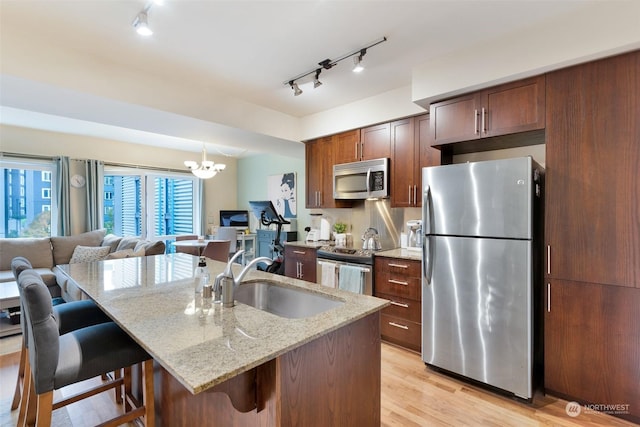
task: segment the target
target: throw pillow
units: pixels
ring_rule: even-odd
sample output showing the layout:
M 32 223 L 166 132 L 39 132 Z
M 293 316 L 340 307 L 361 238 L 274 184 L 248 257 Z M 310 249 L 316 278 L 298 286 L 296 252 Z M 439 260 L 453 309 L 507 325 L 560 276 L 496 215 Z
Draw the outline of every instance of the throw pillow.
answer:
M 75 248 L 79 245 L 86 246 L 100 246 L 106 233 L 106 229 L 100 229 L 72 236 L 63 236 L 51 237 L 51 244 L 53 248 L 53 256 L 54 264 L 57 265 L 65 264 L 69 263 Z
M 110 248 L 110 252 L 115 252 L 122 238 L 122 237 L 114 235 L 115 234 L 109 234 L 104 237 L 101 246 L 109 246 Z
M 109 253 L 107 257 L 105 259 L 109 260 L 112 259 L 120 259 L 129 257 L 133 255 L 134 251 L 131 249 L 124 249 L 126 250 L 122 250 Z
M 109 253 L 110 247 L 106 246 L 104 247 L 100 246 L 96 247 L 84 246 L 77 246 L 74 251 L 69 263 L 83 263 L 93 261 L 97 261 L 105 259 Z

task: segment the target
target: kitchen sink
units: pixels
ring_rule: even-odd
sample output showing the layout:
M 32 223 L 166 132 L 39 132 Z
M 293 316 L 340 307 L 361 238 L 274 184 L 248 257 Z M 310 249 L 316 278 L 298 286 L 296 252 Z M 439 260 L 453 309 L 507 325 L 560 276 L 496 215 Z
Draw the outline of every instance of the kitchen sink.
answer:
M 262 281 L 255 281 L 253 282 L 244 282 L 237 287 L 234 293 L 234 298 L 236 301 L 279 316 L 287 318 L 303 318 L 315 315 L 343 305 L 342 301 L 301 289 L 290 288 L 279 285 L 274 282 Z

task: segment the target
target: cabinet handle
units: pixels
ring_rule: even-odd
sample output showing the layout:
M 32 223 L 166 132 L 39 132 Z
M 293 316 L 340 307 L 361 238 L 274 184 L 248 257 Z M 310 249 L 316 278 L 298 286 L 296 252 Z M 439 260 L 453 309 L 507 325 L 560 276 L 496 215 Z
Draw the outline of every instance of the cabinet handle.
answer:
M 306 251 L 302 251 L 295 250 L 291 251 L 296 254 L 305 255 L 306 253 Z
M 358 148 L 359 142 L 355 142 L 354 149 L 355 147 L 355 150 L 354 155 L 356 160 L 360 159 L 359 158 L 358 153 Z
M 409 308 L 409 306 L 408 304 L 400 303 L 394 301 L 390 301 L 390 304 L 393 305 L 398 306 L 404 308 Z
M 482 124 L 482 131 L 485 135 L 487 132 L 486 126 L 486 122 L 485 118 L 486 116 L 486 112 L 485 108 L 482 108 L 482 118 L 481 116 Z
M 479 134 L 478 123 L 478 111 L 476 108 L 474 111 L 474 134 L 477 135 Z
M 418 204 L 417 199 L 417 185 L 414 185 L 413 188 L 413 195 L 414 205 L 416 205 Z
M 412 203 L 412 198 L 411 185 L 409 185 L 408 194 L 408 202 L 410 206 Z
M 388 322 L 389 325 L 402 329 L 407 330 L 410 328 L 408 326 L 399 324 L 394 322 Z
M 406 286 L 410 285 L 409 284 L 409 283 L 405 281 L 398 281 L 393 279 L 389 279 L 388 282 L 390 283 Z
M 550 283 L 547 283 L 547 312 L 550 313 L 551 307 L 551 302 L 550 287 Z
M 302 279 L 304 275 L 303 272 L 303 263 L 299 262 L 298 264 L 299 268 L 299 278 Z
M 360 158 L 358 159 L 362 160 L 364 156 L 363 157 L 363 152 L 364 142 L 360 142 Z
M 550 245 L 547 245 L 547 273 L 548 275 L 552 274 L 550 272 L 551 252 Z
M 392 263 L 389 263 L 388 266 L 390 267 L 394 267 L 406 269 L 408 268 L 408 265 L 404 265 Z

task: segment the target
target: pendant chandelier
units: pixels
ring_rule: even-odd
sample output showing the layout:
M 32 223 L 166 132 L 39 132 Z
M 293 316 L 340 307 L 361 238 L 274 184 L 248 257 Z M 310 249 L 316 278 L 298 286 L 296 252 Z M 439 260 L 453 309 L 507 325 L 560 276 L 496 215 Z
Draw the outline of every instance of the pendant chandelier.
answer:
M 200 164 L 195 161 L 185 161 L 184 165 L 191 170 L 192 173 L 197 177 L 201 179 L 208 179 L 213 177 L 220 171 L 224 170 L 227 166 L 224 164 L 216 164 L 212 161 L 208 161 L 206 157 L 206 150 L 203 145 L 202 156 L 202 160 Z

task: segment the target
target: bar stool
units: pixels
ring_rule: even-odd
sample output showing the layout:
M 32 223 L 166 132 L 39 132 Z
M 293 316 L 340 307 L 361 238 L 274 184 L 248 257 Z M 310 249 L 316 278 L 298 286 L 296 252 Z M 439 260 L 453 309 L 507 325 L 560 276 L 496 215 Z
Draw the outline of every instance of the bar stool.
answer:
M 92 325 L 112 321 L 109 317 L 90 300 L 81 300 L 53 306 L 53 314 L 58 326 L 58 330 L 60 334 L 64 334 L 73 330 Z M 22 332 L 22 340 L 20 352 L 19 366 L 18 373 L 14 395 L 11 406 L 11 410 L 17 409 L 21 402 L 24 377 L 25 366 L 27 362 L 26 357 L 26 334 L 24 320 L 21 324 Z M 11 263 L 11 267 L 16 283 L 20 273 L 25 270 L 33 268 L 31 264 L 25 257 L 15 257 Z M 116 401 L 121 401 L 120 393 L 116 393 Z
M 175 249 L 177 253 L 178 252 L 186 253 L 191 255 L 198 256 L 200 255 L 200 248 L 196 247 L 181 247 L 177 246 Z M 197 240 L 199 236 L 195 235 L 177 235 L 175 240 L 177 241 L 186 240 Z
M 229 258 L 230 246 L 230 240 L 216 240 L 208 242 L 202 254 L 204 256 L 208 258 L 223 262 L 227 262 Z
M 125 387 L 125 408 L 129 410 L 130 404 L 137 407 L 109 421 L 110 425 L 119 425 L 142 417 L 145 426 L 154 426 L 153 360 L 139 345 L 113 322 L 107 322 L 75 330 L 61 335 L 54 317 L 50 294 L 38 273 L 33 270 L 23 270 L 18 277 L 18 286 L 21 297 L 27 341 L 26 351 L 29 362 L 25 369 L 26 410 L 25 419 L 18 419 L 18 425 L 26 421 L 27 425 L 50 426 L 52 411 L 85 398 L 116 387 Z M 54 390 L 103 374 L 121 369 L 125 370 L 124 378 L 117 378 L 86 391 L 54 403 L 53 396 Z M 133 397 L 130 378 L 132 365 L 143 363 L 143 399 L 140 403 Z

